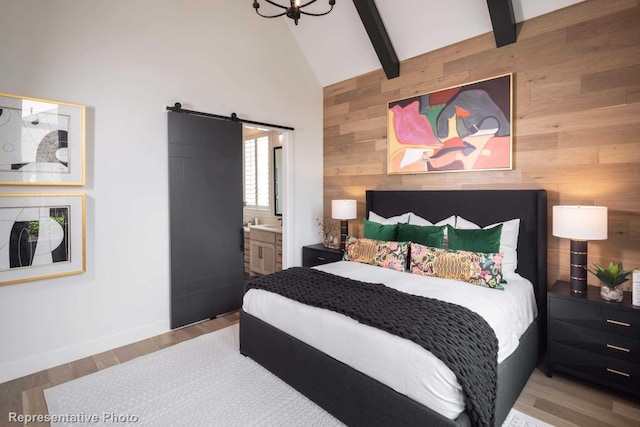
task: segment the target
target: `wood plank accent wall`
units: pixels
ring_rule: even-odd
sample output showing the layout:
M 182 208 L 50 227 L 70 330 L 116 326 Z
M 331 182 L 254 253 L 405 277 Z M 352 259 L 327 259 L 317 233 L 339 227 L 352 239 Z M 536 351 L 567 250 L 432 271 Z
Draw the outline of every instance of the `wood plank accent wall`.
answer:
M 589 242 L 589 262 L 622 262 L 626 268 L 640 267 L 640 6 L 638 0 L 589 0 L 518 24 L 518 42 L 497 49 L 491 32 L 402 62 L 400 77 L 388 81 L 381 69 L 324 88 L 324 218 L 330 218 L 331 199 L 354 198 L 358 200 L 358 220 L 351 221 L 350 233 L 360 237 L 365 209 L 364 195 L 366 189 L 547 189 L 549 199 L 549 283 L 569 277 L 569 241 L 551 236 L 551 206 L 559 204 L 603 205 L 609 207 L 609 239 Z M 386 169 L 387 102 L 512 72 L 514 77 L 514 168 L 510 171 L 492 171 L 388 176 Z M 590 284 L 598 284 L 597 279 L 589 274 Z

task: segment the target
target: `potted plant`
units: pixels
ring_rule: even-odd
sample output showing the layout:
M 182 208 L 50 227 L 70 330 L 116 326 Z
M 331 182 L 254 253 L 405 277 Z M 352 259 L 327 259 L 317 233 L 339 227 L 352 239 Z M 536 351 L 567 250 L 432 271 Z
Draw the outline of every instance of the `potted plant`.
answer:
M 629 280 L 628 276 L 633 272 L 633 269 L 624 271 L 622 263 L 614 264 L 610 262 L 607 268 L 597 263 L 593 263 L 593 269 L 588 269 L 588 271 L 597 277 L 601 281 L 605 284 L 601 289 L 601 298 L 608 301 L 619 302 L 623 301 L 623 290 L 618 286 Z
M 320 229 L 319 234 L 323 235 L 323 246 L 329 248 L 336 249 L 340 247 L 339 232 L 337 236 L 336 235 L 338 229 L 335 223 L 326 220 L 323 222 L 318 218 L 316 218 L 316 222 Z

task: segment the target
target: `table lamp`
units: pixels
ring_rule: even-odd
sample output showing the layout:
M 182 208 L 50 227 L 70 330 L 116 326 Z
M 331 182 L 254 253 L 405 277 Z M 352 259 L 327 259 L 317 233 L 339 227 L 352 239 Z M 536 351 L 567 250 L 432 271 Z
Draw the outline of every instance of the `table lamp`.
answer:
M 587 249 L 589 240 L 607 240 L 607 207 L 597 206 L 579 206 L 553 206 L 553 227 L 552 234 L 558 237 L 571 239 L 570 244 L 570 285 L 571 293 L 587 293 Z
M 341 232 L 340 247 L 341 251 L 345 249 L 345 242 L 348 231 L 348 220 L 357 218 L 357 200 L 343 200 L 332 200 L 332 218 L 340 220 L 341 227 L 340 228 Z

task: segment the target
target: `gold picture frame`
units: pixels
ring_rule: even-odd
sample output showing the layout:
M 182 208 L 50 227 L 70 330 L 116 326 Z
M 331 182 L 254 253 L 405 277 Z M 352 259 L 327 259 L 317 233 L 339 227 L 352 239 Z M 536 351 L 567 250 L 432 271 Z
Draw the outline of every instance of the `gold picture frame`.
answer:
M 84 105 L 0 93 L 0 185 L 54 185 L 81 186 L 85 184 L 85 109 Z
M 513 106 L 512 73 L 498 76 L 403 99 L 389 102 L 387 112 L 387 171 L 388 175 L 490 170 L 512 170 L 512 126 Z
M 0 194 L 0 285 L 5 285 L 22 282 L 84 273 L 86 269 L 86 257 L 85 194 Z

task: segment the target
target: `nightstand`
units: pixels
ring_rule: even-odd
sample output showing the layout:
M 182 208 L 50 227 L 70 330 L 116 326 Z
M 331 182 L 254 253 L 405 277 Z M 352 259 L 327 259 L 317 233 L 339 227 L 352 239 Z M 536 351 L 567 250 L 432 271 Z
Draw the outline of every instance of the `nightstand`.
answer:
M 547 299 L 548 319 L 548 348 L 547 361 L 548 377 L 556 370 L 640 397 L 640 309 L 632 306 L 630 293 L 625 292 L 623 303 L 608 302 L 600 299 L 600 287 L 588 286 L 587 295 L 571 295 L 569 282 L 557 281 L 548 293 Z
M 325 247 L 321 244 L 316 244 L 303 247 L 303 266 L 308 267 L 339 261 L 342 259 L 343 251 L 337 249 L 333 249 Z

